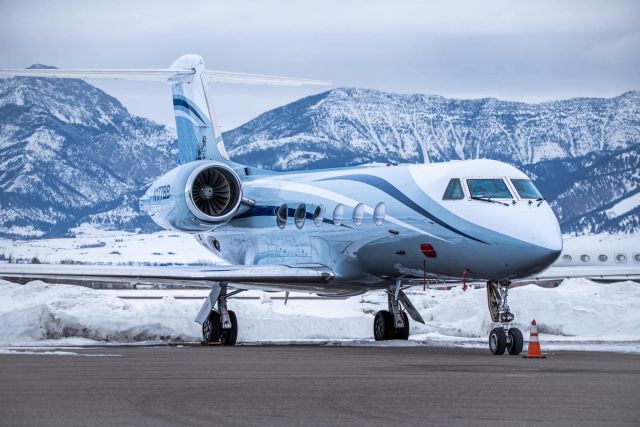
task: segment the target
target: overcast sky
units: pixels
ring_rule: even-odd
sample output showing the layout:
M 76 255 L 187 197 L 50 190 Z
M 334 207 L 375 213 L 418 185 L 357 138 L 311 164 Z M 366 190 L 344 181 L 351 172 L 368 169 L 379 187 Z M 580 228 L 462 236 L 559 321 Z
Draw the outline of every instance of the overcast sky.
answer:
M 614 96 L 630 89 L 640 89 L 640 1 L 516 1 L 332 1 L 108 1 L 0 1 L 0 68 L 19 68 L 38 62 L 64 68 L 166 68 L 182 53 L 202 54 L 209 69 L 294 76 L 330 80 L 336 86 L 354 86 L 406 93 L 425 93 L 456 97 L 493 97 L 534 102 L 577 96 Z M 293 88 L 216 85 L 213 90 L 216 97 L 215 108 L 223 129 L 228 130 L 266 110 L 328 88 L 320 87 Z M 140 82 L 90 81 L 120 99 L 132 112 L 174 126 L 168 86 L 162 83 Z

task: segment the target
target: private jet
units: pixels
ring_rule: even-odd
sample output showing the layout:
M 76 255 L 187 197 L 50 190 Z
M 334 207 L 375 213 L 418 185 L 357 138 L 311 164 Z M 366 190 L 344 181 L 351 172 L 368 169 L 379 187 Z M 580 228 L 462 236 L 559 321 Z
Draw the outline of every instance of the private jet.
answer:
M 508 293 L 512 282 L 541 273 L 559 257 L 563 245 L 558 221 L 546 200 L 523 172 L 506 163 L 490 160 L 449 161 L 444 163 L 369 166 L 277 173 L 234 162 L 227 154 L 213 111 L 209 83 L 288 85 L 326 84 L 319 81 L 206 70 L 201 56 L 185 54 L 166 69 L 144 70 L 77 70 L 45 69 L 1 70 L 11 76 L 71 78 L 104 78 L 166 81 L 171 87 L 180 164 L 156 180 L 139 202 L 141 209 L 163 228 L 189 234 L 226 264 L 206 267 L 157 267 L 7 264 L 0 266 L 0 277 L 80 281 L 112 281 L 186 284 L 211 288 L 195 320 L 202 325 L 202 343 L 236 344 L 239 321 L 226 302 L 231 296 L 248 289 L 307 292 L 325 296 L 345 297 L 376 290 L 385 290 L 389 307 L 376 313 L 372 322 L 374 340 L 409 339 L 409 320 L 425 322 L 404 291 L 427 280 L 458 280 L 462 277 L 486 283 L 489 313 L 494 324 L 488 339 L 491 353 L 518 355 L 523 349 L 523 333 L 511 324 L 515 318 L 508 305 Z

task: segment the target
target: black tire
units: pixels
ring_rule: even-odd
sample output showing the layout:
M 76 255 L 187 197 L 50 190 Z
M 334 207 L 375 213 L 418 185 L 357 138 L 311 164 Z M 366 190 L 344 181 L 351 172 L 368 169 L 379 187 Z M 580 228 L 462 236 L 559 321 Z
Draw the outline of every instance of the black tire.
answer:
M 374 337 L 376 341 L 380 341 L 387 340 L 394 338 L 394 332 L 393 323 L 391 315 L 387 310 L 381 310 L 376 313 L 374 320 Z
M 237 318 L 235 312 L 229 310 L 228 312 L 232 327 L 231 329 L 222 329 L 220 339 L 222 345 L 227 346 L 231 346 L 236 344 L 237 340 L 238 325 Z
M 491 352 L 495 355 L 501 355 L 505 353 L 506 347 L 506 334 L 504 328 L 500 327 L 499 328 L 495 328 L 490 332 L 489 339 L 489 347 Z
M 404 340 L 408 340 L 409 336 L 409 319 L 405 311 L 401 313 L 403 320 L 404 324 L 404 328 L 395 328 L 394 330 L 396 339 Z
M 208 344 L 212 342 L 218 342 L 220 339 L 221 329 L 220 316 L 218 312 L 212 311 L 209 316 L 202 325 L 202 339 L 201 343 L 204 345 Z
M 508 333 L 510 338 L 510 342 L 508 343 L 507 348 L 509 354 L 514 355 L 518 355 L 522 352 L 523 348 L 523 342 L 524 342 L 522 333 L 519 329 L 515 328 L 509 328 Z

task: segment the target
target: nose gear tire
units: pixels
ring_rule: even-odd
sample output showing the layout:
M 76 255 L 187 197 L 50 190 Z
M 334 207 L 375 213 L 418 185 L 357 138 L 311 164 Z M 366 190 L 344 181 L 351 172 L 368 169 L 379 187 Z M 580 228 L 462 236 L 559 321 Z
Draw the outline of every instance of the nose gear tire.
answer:
M 509 337 L 510 339 L 507 345 L 507 349 L 510 355 L 518 355 L 522 352 L 523 348 L 523 334 L 519 329 L 515 328 L 510 328 L 508 331 Z
M 504 328 L 498 327 L 500 328 L 495 328 L 490 332 L 489 339 L 489 347 L 491 352 L 495 355 L 500 355 L 504 354 L 507 345 L 507 341 L 505 332 Z

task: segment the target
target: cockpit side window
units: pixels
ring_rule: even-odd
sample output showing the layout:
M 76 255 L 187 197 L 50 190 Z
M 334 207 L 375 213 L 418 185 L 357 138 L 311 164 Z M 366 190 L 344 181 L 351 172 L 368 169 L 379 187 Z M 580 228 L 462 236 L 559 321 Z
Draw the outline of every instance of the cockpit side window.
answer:
M 503 179 L 467 179 L 467 184 L 472 198 L 511 198 L 513 197 L 506 185 Z
M 542 196 L 535 186 L 530 180 L 526 179 L 510 179 L 513 185 L 522 199 L 541 199 Z
M 464 194 L 461 182 L 459 178 L 454 178 L 449 181 L 443 196 L 443 200 L 459 200 L 464 198 Z

